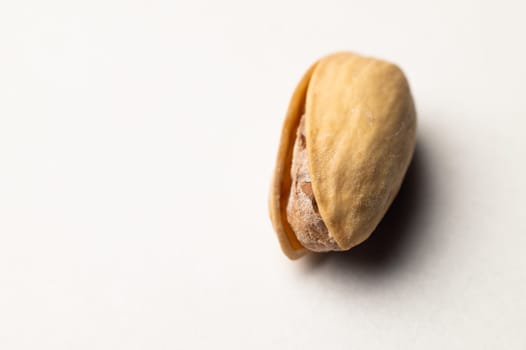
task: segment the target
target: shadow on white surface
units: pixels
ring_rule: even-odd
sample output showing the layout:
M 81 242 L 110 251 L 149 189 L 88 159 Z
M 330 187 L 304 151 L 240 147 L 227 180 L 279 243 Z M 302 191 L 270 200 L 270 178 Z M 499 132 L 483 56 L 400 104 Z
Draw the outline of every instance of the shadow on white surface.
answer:
M 422 230 L 422 220 L 430 214 L 431 207 L 426 204 L 432 186 L 431 179 L 428 175 L 428 159 L 423 153 L 422 145 L 418 141 L 412 161 L 400 190 L 388 211 L 369 239 L 363 243 L 347 252 L 333 252 L 325 254 L 313 254 L 305 258 L 305 268 L 310 269 L 315 269 L 323 265 L 327 268 L 347 271 L 366 270 L 370 273 L 379 275 L 393 273 L 404 266 L 404 261 L 415 255 L 413 250 L 418 249 L 417 244 L 426 230 Z M 421 222 L 417 226 L 416 222 Z

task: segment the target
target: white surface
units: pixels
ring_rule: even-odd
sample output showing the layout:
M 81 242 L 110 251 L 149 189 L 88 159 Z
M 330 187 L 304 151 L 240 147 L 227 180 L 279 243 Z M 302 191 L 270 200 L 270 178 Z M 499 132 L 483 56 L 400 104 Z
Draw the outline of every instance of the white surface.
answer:
M 526 225 L 524 219 L 526 191 L 526 102 L 524 84 L 526 78 L 525 9 L 521 2 L 393 1 L 378 2 L 286 1 L 141 1 L 2 1 L 0 5 L 0 349 L 347 349 L 526 349 Z M 419 114 L 418 148 L 416 162 L 390 216 L 370 242 L 350 253 L 290 262 L 281 254 L 267 215 L 267 195 L 282 121 L 292 90 L 308 66 L 320 56 L 343 48 L 399 62 L 410 80 Z

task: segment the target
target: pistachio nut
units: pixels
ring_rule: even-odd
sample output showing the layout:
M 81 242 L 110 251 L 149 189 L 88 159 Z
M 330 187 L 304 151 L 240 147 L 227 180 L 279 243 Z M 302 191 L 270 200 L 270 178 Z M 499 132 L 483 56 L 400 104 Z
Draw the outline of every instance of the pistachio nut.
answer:
M 269 199 L 270 217 L 283 251 L 291 259 L 299 258 L 308 251 L 321 252 L 335 250 L 347 250 L 361 243 L 369 237 L 381 220 L 398 192 L 414 151 L 416 136 L 416 113 L 408 83 L 402 71 L 394 64 L 381 60 L 347 52 L 340 52 L 325 57 L 314 63 L 301 79 L 292 96 L 283 126 Z

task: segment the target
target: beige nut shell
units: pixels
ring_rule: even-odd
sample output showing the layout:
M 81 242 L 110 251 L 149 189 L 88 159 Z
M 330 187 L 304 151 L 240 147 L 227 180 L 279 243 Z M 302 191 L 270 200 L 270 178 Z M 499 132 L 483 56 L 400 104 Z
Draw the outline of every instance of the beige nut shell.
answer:
M 398 192 L 414 151 L 416 136 L 416 114 L 408 83 L 403 73 L 396 65 L 380 60 L 346 52 L 341 52 L 324 57 L 313 65 L 306 73 L 298 85 L 292 97 L 283 127 L 269 200 L 270 216 L 284 253 L 291 259 L 298 258 L 307 252 L 298 240 L 287 221 L 286 208 L 291 184 L 290 171 L 295 134 L 301 115 L 305 114 L 306 139 L 313 193 L 317 201 L 319 212 L 332 236 L 342 250 L 347 250 L 367 239 L 379 223 Z

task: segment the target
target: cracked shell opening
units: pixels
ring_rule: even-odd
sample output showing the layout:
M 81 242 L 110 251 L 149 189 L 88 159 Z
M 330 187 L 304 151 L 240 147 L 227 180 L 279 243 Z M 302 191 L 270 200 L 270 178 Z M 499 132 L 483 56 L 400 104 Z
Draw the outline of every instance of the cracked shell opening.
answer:
M 319 212 L 315 196 L 312 189 L 305 135 L 305 117 L 302 115 L 296 134 L 296 138 L 294 144 L 291 168 L 291 178 L 292 182 L 287 207 L 287 219 L 297 238 L 305 248 L 317 252 L 323 252 L 337 250 L 341 250 L 336 242 L 328 230 Z

